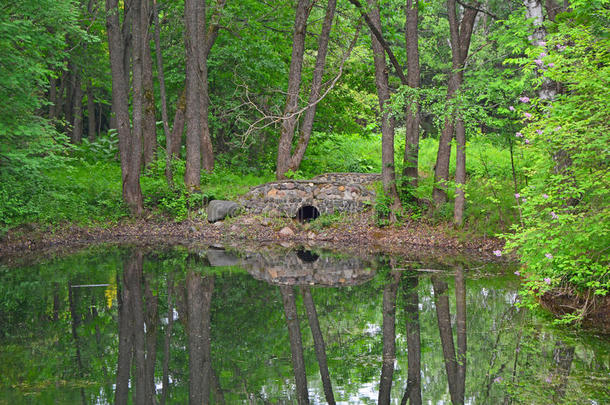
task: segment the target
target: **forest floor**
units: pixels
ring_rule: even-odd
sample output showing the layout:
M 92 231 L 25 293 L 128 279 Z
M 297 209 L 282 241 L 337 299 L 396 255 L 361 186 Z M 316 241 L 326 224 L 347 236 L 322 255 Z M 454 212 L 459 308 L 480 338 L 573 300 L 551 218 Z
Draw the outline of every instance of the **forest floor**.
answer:
M 0 239 L 0 256 L 3 260 L 39 252 L 76 250 L 91 244 L 108 243 L 127 243 L 151 245 L 158 244 L 216 244 L 255 243 L 315 246 L 366 253 L 381 253 L 410 256 L 419 251 L 425 252 L 442 251 L 446 254 L 459 252 L 469 257 L 490 261 L 498 258 L 492 252 L 502 248 L 503 243 L 500 239 L 468 235 L 466 231 L 456 232 L 450 224 L 433 225 L 424 221 L 411 221 L 397 225 L 377 227 L 371 211 L 343 217 L 321 226 L 314 222 L 302 224 L 287 218 L 271 218 L 259 216 L 243 215 L 210 224 L 206 219 L 192 218 L 179 223 L 152 217 L 135 220 L 125 220 L 109 226 L 102 225 L 80 226 L 65 224 L 53 228 L 31 225 L 11 230 Z

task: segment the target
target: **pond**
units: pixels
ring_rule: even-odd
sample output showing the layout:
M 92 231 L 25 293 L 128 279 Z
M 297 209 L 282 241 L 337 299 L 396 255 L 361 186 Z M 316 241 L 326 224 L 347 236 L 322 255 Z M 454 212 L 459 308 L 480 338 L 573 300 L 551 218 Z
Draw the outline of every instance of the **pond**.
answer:
M 270 246 L 251 248 L 97 246 L 69 256 L 44 260 L 28 265 L 0 266 L 0 404 L 125 404 L 206 403 L 235 404 L 337 403 L 346 404 L 512 404 L 551 403 L 610 404 L 610 343 L 608 337 L 553 328 L 550 319 L 517 306 L 519 281 L 508 263 L 487 264 L 455 257 L 423 261 L 419 259 Z

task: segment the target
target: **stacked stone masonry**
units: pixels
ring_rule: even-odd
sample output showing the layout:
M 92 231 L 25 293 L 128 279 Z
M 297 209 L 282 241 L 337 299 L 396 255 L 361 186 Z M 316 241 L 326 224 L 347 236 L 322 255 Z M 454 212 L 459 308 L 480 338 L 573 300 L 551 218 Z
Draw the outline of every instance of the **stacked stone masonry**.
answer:
M 271 182 L 253 188 L 240 198 L 240 203 L 248 212 L 256 214 L 267 214 L 273 216 L 283 215 L 290 217 L 296 217 L 299 209 L 306 206 L 314 206 L 321 215 L 342 212 L 360 212 L 370 207 L 375 202 L 375 193 L 363 185 L 378 180 L 379 175 L 373 174 L 349 173 L 329 173 L 310 180 L 291 180 Z

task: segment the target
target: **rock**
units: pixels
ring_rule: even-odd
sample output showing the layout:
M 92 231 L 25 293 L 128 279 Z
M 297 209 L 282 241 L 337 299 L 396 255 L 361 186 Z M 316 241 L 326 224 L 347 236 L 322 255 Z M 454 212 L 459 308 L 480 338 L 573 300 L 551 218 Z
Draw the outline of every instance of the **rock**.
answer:
M 284 227 L 279 231 L 279 235 L 285 237 L 293 236 L 294 235 L 294 231 L 289 227 Z
M 271 219 L 268 217 L 263 217 L 261 221 L 261 224 L 265 226 L 267 226 L 271 224 Z
M 316 234 L 313 232 L 309 232 L 308 234 L 308 238 L 310 239 L 314 239 L 316 238 Z
M 220 200 L 211 200 L 206 210 L 209 223 L 210 222 L 215 222 L 223 219 L 228 216 L 233 216 L 238 212 L 240 208 L 239 204 L 232 201 Z

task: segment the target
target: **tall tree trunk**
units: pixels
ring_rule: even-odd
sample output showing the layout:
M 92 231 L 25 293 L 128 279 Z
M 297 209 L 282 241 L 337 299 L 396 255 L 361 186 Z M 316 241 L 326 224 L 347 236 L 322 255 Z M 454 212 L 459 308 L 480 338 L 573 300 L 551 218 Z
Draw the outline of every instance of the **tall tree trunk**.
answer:
M 209 109 L 208 81 L 207 50 L 206 41 L 207 43 L 206 4 L 205 0 L 198 1 L 197 26 L 197 36 L 198 52 L 199 98 L 200 140 L 202 165 L 203 169 L 208 173 L 213 171 L 214 163 L 214 158 L 209 126 L 209 121 L 208 117 Z
M 96 115 L 94 97 L 93 90 L 93 86 L 90 78 L 87 82 L 86 90 L 87 98 L 87 103 L 88 125 L 88 138 L 90 142 L 95 141 L 97 135 L 96 130 Z
M 283 285 L 279 287 L 281 292 L 285 316 L 288 329 L 291 350 L 293 370 L 295 377 L 297 399 L 298 405 L 309 404 L 309 400 L 307 386 L 306 372 L 303 351 L 300 327 L 297 312 L 295 298 L 295 294 L 292 286 Z
M 185 0 L 185 29 L 186 63 L 186 76 L 185 80 L 186 90 L 186 165 L 184 181 L 186 186 L 189 191 L 198 191 L 200 188 L 201 164 L 201 141 L 200 108 L 199 69 L 199 53 L 197 25 L 199 21 L 198 13 L 200 12 L 198 5 L 201 1 L 193 0 Z
M 170 154 L 172 158 L 176 157 L 180 157 L 180 154 L 182 142 L 182 136 L 184 132 L 186 120 L 186 90 L 185 88 L 179 97 L 177 103 L 176 110 L 174 116 L 172 131 L 171 133 Z
M 382 178 L 385 195 L 391 199 L 392 214 L 390 218 L 393 222 L 396 218 L 394 213 L 401 208 L 396 186 L 396 182 L 394 156 L 394 121 L 390 116 L 389 105 L 390 93 L 387 68 L 384 47 L 375 35 L 371 34 L 371 40 L 373 52 L 375 69 L 375 81 L 377 90 L 380 109 L 382 138 Z M 378 31 L 381 31 L 381 24 L 379 8 L 376 0 L 368 0 L 370 9 L 368 14 L 373 24 Z
M 294 171 L 298 170 L 303 158 L 311 136 L 315 116 L 316 108 L 321 91 L 330 34 L 336 6 L 336 0 L 329 0 L 327 6 L 326 12 L 320 36 L 319 36 L 316 60 L 308 102 L 308 107 L 305 112 L 302 126 L 295 151 L 291 157 L 289 169 Z
M 135 383 L 134 398 L 133 402 L 137 405 L 142 405 L 146 404 L 146 390 L 147 386 L 146 375 L 146 351 L 145 330 L 144 307 L 142 288 L 142 277 L 143 255 L 139 249 L 134 249 L 131 254 L 125 276 L 126 285 L 132 291 L 132 305 L 131 310 L 133 318 L 134 347 L 135 375 L 135 380 L 131 384 Z
M 382 367 L 380 381 L 380 386 L 378 396 L 378 404 L 390 404 L 391 390 L 394 368 L 394 363 L 396 359 L 396 345 L 395 341 L 396 337 L 395 328 L 396 300 L 400 276 L 400 272 L 392 271 L 383 292 L 383 302 L 382 307 L 383 317 L 382 330 L 383 338 L 382 361 Z
M 119 139 L 119 150 L 121 157 L 121 164 L 123 191 L 123 196 L 133 215 L 140 216 L 143 210 L 141 189 L 139 180 L 140 176 L 141 150 L 141 139 L 136 130 L 132 133 L 130 125 L 128 99 L 128 72 L 125 72 L 125 58 L 124 51 L 126 42 L 119 21 L 118 0 L 106 0 L 107 18 L 106 22 L 108 35 L 110 61 L 112 77 L 112 105 L 116 120 Z
M 142 9 L 140 14 L 141 28 L 142 75 L 143 97 L 143 124 L 142 128 L 143 150 L 143 162 L 144 168 L 148 168 L 150 164 L 154 161 L 157 144 L 155 106 L 153 80 L 153 71 L 150 44 L 150 29 L 151 13 L 150 0 L 142 0 Z
M 408 103 L 406 110 L 405 137 L 405 147 L 403 171 L 403 175 L 412 189 L 416 188 L 418 184 L 418 162 L 419 140 L 419 126 L 420 122 L 419 113 L 419 101 L 412 101 Z M 419 0 L 407 0 L 406 7 L 406 35 L 407 65 L 408 69 L 407 76 L 408 85 L 413 89 L 419 89 L 420 85 L 420 71 L 418 41 L 418 12 Z
M 83 131 L 83 105 L 82 101 L 83 97 L 83 92 L 81 84 L 81 74 L 75 71 L 74 78 L 73 103 L 72 104 L 72 115 L 71 113 L 73 119 L 71 131 L 71 140 L 73 144 L 77 144 L 81 143 L 82 139 Z
M 160 32 L 159 9 L 157 0 L 153 0 L 154 26 L 155 24 L 154 36 L 157 71 L 160 92 L 161 112 L 164 133 L 166 141 L 166 160 L 165 173 L 167 184 L 171 187 L 173 186 L 172 159 L 172 138 L 169 126 L 169 122 L 167 106 L 167 100 L 162 52 L 160 44 Z
M 454 206 L 454 225 L 461 227 L 463 224 L 463 218 L 465 202 L 465 193 L 464 189 L 466 180 L 466 158 L 465 149 L 466 145 L 465 136 L 465 125 L 462 118 L 458 116 L 455 128 L 456 142 L 456 167 L 455 178 L 456 186 Z
M 405 295 L 405 306 L 406 326 L 408 366 L 407 375 L 407 386 L 400 405 L 406 405 L 407 401 L 412 405 L 422 405 L 421 388 L 421 343 L 420 334 L 419 311 L 418 280 L 417 275 L 411 275 L 404 280 L 403 288 Z
M 335 401 L 327 361 L 325 344 L 319 323 L 314 301 L 309 286 L 301 287 L 301 289 L 303 300 L 305 306 L 314 343 L 315 351 L 318 362 L 321 377 L 326 400 L 329 405 L 334 405 Z
M 309 0 L 298 0 L 295 16 L 292 51 L 286 102 L 284 110 L 278 147 L 276 174 L 277 179 L 285 179 L 285 173 L 289 170 L 293 138 L 298 119 L 296 113 L 298 109 L 298 103 L 302 74 L 302 67 L 304 54 L 307 23 L 308 16 L 311 9 Z
M 456 0 L 447 0 L 448 16 L 450 31 L 450 39 L 452 55 L 452 71 L 450 75 L 446 99 L 448 104 L 452 104 L 455 94 L 459 90 L 463 80 L 463 71 L 469 48 L 472 33 L 478 9 L 475 7 L 465 7 L 461 21 L 458 20 L 456 9 Z M 449 166 L 451 150 L 451 142 L 455 128 L 456 115 L 452 106 L 447 117 L 439 141 L 435 171 L 435 185 L 433 191 L 433 198 L 437 206 L 439 206 L 447 201 L 446 183 L 449 178 Z M 475 1 L 473 6 L 478 6 L 479 2 Z

